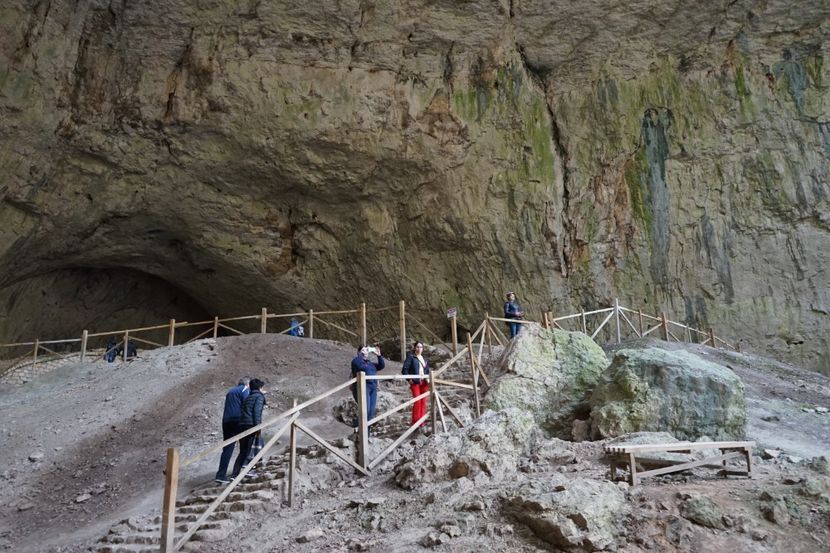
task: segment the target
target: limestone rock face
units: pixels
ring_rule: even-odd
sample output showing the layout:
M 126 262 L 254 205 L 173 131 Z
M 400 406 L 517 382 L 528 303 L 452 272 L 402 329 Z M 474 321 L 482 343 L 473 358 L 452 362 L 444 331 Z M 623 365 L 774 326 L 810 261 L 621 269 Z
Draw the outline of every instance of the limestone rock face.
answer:
M 702 436 L 708 436 L 716 440 L 742 439 L 744 435 L 747 418 L 743 383 L 731 370 L 684 351 L 671 352 L 656 348 L 619 350 L 590 398 L 592 434 L 596 437 L 613 437 L 632 432 L 668 432 L 677 438 L 694 440 Z
M 554 474 L 550 483 L 545 483 L 544 487 L 536 483 L 526 484 L 509 493 L 505 509 L 507 513 L 526 525 L 541 539 L 557 547 L 582 551 L 598 551 L 610 549 L 621 529 L 625 504 L 625 496 L 616 485 L 610 482 L 566 477 L 560 474 Z
M 530 416 L 525 412 L 515 409 L 507 409 L 503 411 L 488 411 L 469 425 L 454 432 L 437 435 L 411 459 L 400 464 L 395 470 L 395 481 L 404 489 L 413 489 L 425 483 L 444 481 L 461 478 L 497 482 L 516 474 L 518 460 L 527 454 L 532 437 L 538 430 Z
M 587 394 L 596 384 L 602 372 L 608 365 L 607 357 L 601 348 L 585 334 L 552 329 L 547 330 L 539 325 L 528 325 L 509 343 L 498 362 L 501 374 L 488 391 L 483 406 L 494 410 L 516 407 L 532 414 L 537 424 L 551 434 L 561 438 L 570 439 L 574 416 L 581 406 L 587 415 Z
M 7 0 L 0 9 L 0 297 L 28 304 L 45 275 L 79 269 L 146 275 L 146 285 L 181 291 L 209 315 L 253 314 L 264 305 L 275 311 L 416 300 L 425 313 L 459 306 L 462 324 L 473 325 L 500 307 L 496 292 L 515 288 L 530 314 L 551 307 L 557 314 L 609 303 L 616 297 L 634 308 L 650 306 L 700 328 L 715 327 L 719 335 L 827 372 L 830 240 L 830 79 L 827 0 L 781 0 L 689 3 L 546 0 L 343 0 L 244 2 L 221 0 L 148 0 L 143 2 Z M 0 339 L 75 336 L 83 324 L 67 311 L 62 328 L 2 322 Z

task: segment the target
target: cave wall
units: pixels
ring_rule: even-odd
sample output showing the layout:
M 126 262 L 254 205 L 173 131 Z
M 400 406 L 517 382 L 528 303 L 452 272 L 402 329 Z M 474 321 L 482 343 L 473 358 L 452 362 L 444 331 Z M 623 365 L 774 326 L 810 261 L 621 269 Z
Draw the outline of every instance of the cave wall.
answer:
M 0 290 L 0 336 L 11 342 L 32 340 L 32 330 L 37 329 L 37 336 L 44 338 L 80 338 L 80 330 L 86 329 L 91 333 L 157 325 L 166 321 L 174 312 L 180 321 L 198 322 L 213 319 L 194 300 L 162 279 L 130 270 L 66 269 L 31 278 Z M 162 330 L 151 336 L 146 333 L 141 337 L 164 343 L 168 331 Z M 90 339 L 89 348 L 102 347 L 106 342 L 106 338 Z M 78 343 L 68 347 L 78 350 Z
M 628 2 L 540 0 L 247 2 L 11 0 L 0 8 L 0 290 L 72 267 L 136 271 L 156 277 L 212 314 L 255 313 L 263 304 L 275 311 L 408 301 L 425 315 L 455 305 L 469 325 L 485 311 L 498 312 L 504 289 L 515 289 L 529 311 L 564 311 L 613 302 L 670 312 L 699 327 L 713 326 L 728 339 L 744 338 L 743 346 L 827 372 L 829 213 L 830 127 L 827 58 L 830 6 L 822 1 L 708 1 L 686 6 L 648 0 Z

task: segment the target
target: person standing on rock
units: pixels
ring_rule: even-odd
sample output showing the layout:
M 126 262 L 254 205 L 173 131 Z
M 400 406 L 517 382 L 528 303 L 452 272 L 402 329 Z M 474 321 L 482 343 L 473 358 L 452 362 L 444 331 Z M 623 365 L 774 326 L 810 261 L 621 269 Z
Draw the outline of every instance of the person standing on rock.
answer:
M 240 432 L 238 428 L 241 420 L 241 415 L 242 405 L 249 394 L 247 378 L 241 378 L 236 386 L 230 389 L 227 393 L 225 399 L 222 423 L 223 441 L 228 440 Z M 216 474 L 215 479 L 217 483 L 228 483 L 227 470 L 236 444 L 232 442 L 224 447 L 221 454 L 219 468 Z
M 248 396 L 242 404 L 240 424 L 239 425 L 239 433 L 244 432 L 262 423 L 262 413 L 266 402 L 264 392 L 264 382 L 257 378 L 250 380 L 250 392 Z M 240 441 L 240 450 L 235 462 L 233 476 L 234 478 L 238 476 L 247 458 L 253 443 L 259 436 L 259 431 L 244 437 Z M 253 477 L 258 476 L 251 470 L 246 476 Z
M 516 299 L 516 295 L 512 292 L 509 292 L 505 295 L 507 300 L 504 305 L 504 316 L 506 319 L 517 320 L 522 320 L 524 316 L 524 312 Z M 521 324 L 517 322 L 509 322 L 510 336 L 512 338 L 516 336 L 520 330 Z
M 372 347 L 363 346 L 357 349 L 357 356 L 351 361 L 351 374 L 352 378 L 356 377 L 358 372 L 362 372 L 367 376 L 373 376 L 385 368 L 385 362 L 379 347 Z M 378 380 L 366 380 L 366 401 L 367 419 L 370 420 L 374 417 L 377 399 L 377 392 Z M 358 401 L 358 392 L 356 384 L 351 387 L 352 394 L 355 400 Z M 375 353 L 377 357 L 377 364 L 369 360 L 370 353 Z
M 415 376 L 416 378 L 409 379 L 412 396 L 416 397 L 429 391 L 429 381 L 426 377 L 429 373 L 429 364 L 427 359 L 423 355 L 423 343 L 419 342 L 415 342 L 413 346 L 412 352 L 408 354 L 402 368 L 402 374 Z M 425 397 L 416 401 L 413 405 L 412 418 L 411 424 L 414 425 L 426 414 L 427 398 Z M 421 427 L 425 424 L 421 422 Z

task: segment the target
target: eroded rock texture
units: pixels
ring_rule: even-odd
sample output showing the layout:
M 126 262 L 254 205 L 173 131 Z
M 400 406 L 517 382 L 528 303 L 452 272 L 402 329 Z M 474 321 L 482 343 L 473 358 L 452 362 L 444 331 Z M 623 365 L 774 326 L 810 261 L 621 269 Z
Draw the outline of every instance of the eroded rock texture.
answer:
M 423 310 L 459 306 L 466 324 L 499 307 L 500 292 L 515 288 L 531 313 L 552 307 L 556 313 L 612 301 L 668 311 L 699 327 L 713 326 L 725 337 L 745 337 L 745 349 L 766 350 L 828 372 L 829 248 L 830 97 L 827 58 L 830 6 L 825 0 L 668 3 L 659 1 L 455 0 L 222 1 L 10 0 L 0 10 L 0 286 L 7 287 L 69 269 L 137 272 L 187 295 L 209 314 L 254 313 L 263 304 L 274 310 L 349 305 L 365 300 L 388 305 L 404 296 Z M 2 338 L 33 337 L 43 329 L 3 321 Z

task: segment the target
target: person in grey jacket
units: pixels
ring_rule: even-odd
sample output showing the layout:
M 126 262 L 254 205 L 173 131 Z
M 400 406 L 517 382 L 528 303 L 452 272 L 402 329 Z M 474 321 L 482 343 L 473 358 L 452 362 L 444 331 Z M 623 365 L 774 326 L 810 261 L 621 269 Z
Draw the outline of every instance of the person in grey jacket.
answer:
M 242 433 L 262 423 L 262 413 L 266 402 L 264 394 L 264 382 L 258 378 L 254 378 L 249 382 L 250 392 L 243 402 L 242 405 L 240 422 L 238 426 L 238 432 Z M 252 445 L 259 435 L 259 431 L 244 437 L 240 441 L 240 450 L 235 462 L 233 474 L 234 479 L 239 474 L 246 460 Z M 246 475 L 250 477 L 257 476 L 251 471 Z

